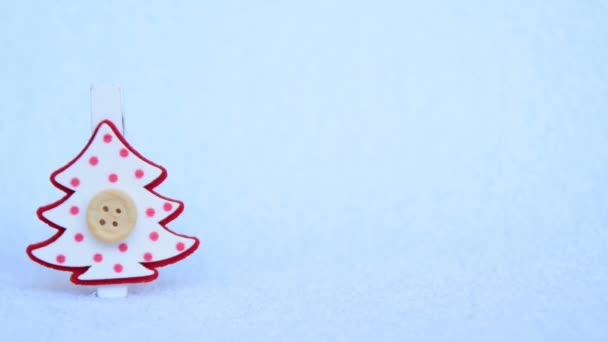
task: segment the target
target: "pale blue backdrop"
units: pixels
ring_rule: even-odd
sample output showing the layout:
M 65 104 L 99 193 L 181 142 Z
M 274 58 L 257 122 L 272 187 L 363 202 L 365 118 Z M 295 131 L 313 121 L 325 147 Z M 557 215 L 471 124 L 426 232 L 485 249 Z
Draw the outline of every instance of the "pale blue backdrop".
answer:
M 607 341 L 608 337 L 608 8 L 606 1 L 417 1 L 363 0 L 233 1 L 5 1 L 0 4 L 0 125 L 2 236 L 0 279 L 0 341 Z M 133 288 L 127 300 L 110 301 L 94 298 L 91 289 L 70 285 L 69 274 L 46 269 L 26 259 L 25 245 L 46 239 L 54 232 L 36 219 L 35 209 L 62 197 L 47 179 L 50 173 L 78 153 L 90 134 L 88 86 L 93 82 L 119 82 L 125 88 L 127 137 L 145 156 L 168 167 L 169 177 L 158 191 L 186 202 L 186 212 L 169 226 L 176 231 L 200 236 L 203 248 L 182 263 L 162 269 L 158 282 Z

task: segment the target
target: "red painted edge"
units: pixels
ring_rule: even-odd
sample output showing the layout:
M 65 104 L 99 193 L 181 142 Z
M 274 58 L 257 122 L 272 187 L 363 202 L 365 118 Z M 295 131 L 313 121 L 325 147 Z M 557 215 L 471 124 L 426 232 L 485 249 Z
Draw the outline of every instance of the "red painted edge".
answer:
M 27 247 L 26 252 L 30 259 L 46 267 L 58 270 L 73 272 L 70 278 L 71 282 L 78 285 L 108 285 L 141 283 L 153 281 L 158 277 L 158 272 L 156 268 L 175 263 L 185 258 L 198 249 L 200 242 L 196 237 L 179 234 L 177 234 L 165 226 L 179 216 L 184 211 L 184 206 L 183 202 L 160 195 L 153 190 L 167 178 L 167 172 L 165 168 L 145 158 L 129 144 L 111 120 L 104 120 L 98 124 L 87 144 L 79 154 L 67 164 L 51 174 L 50 179 L 51 183 L 57 188 L 66 193 L 66 196 L 51 204 L 39 208 L 36 213 L 39 219 L 51 227 L 57 229 L 57 233 L 50 238 L 42 242 L 32 244 Z M 107 124 L 123 144 L 134 154 L 148 164 L 161 170 L 161 175 L 144 187 L 158 197 L 162 199 L 178 203 L 178 209 L 159 223 L 164 229 L 177 236 L 194 240 L 195 242 L 189 249 L 171 258 L 153 262 L 139 262 L 145 267 L 153 271 L 153 275 L 141 277 L 94 280 L 79 280 L 78 277 L 82 274 L 87 271 L 89 267 L 67 267 L 48 263 L 35 257 L 32 252 L 37 249 L 47 246 L 57 240 L 64 233 L 65 228 L 58 225 L 45 218 L 43 215 L 46 211 L 50 210 L 60 205 L 68 199 L 74 192 L 56 181 L 55 177 L 62 172 L 74 164 L 88 149 L 103 124 Z

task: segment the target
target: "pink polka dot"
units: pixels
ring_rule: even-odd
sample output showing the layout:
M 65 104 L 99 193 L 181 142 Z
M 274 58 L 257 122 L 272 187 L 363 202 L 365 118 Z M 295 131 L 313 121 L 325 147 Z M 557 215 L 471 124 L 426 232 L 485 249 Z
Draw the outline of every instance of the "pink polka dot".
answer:
M 121 273 L 123 270 L 123 266 L 120 264 L 115 264 L 113 268 L 116 273 Z
M 159 237 L 159 234 L 158 233 L 154 231 L 149 234 L 149 238 L 153 241 L 157 241 Z
M 92 166 L 96 166 L 98 164 L 99 160 L 96 156 L 92 156 L 89 160 L 89 164 Z
M 135 172 L 135 176 L 138 180 L 139 179 L 143 178 L 144 174 L 144 171 L 140 169 L 137 169 Z
M 75 177 L 70 180 L 70 182 L 71 186 L 76 187 L 78 187 L 80 185 L 80 181 L 79 178 Z
M 79 207 L 77 206 L 74 206 L 70 207 L 70 214 L 73 215 L 77 215 L 79 212 Z
M 145 261 L 149 261 L 148 262 L 152 260 L 153 257 L 151 253 L 150 252 L 146 252 L 143 257 Z
M 172 210 L 172 208 L 173 208 L 171 203 L 167 202 L 165 203 L 164 203 L 163 207 L 164 211 L 168 212 Z
M 112 183 L 114 183 L 118 181 L 118 175 L 114 173 L 113 173 L 109 175 L 108 180 Z
M 112 140 L 112 135 L 108 134 L 105 134 L 103 137 L 103 141 L 106 143 L 110 143 Z
M 93 260 L 98 263 L 102 261 L 103 259 L 103 255 L 99 253 L 96 253 L 95 255 L 94 253 Z
M 76 233 L 74 237 L 74 240 L 77 242 L 82 242 L 84 239 L 84 237 L 82 233 Z
M 128 245 L 125 243 L 121 243 L 118 247 L 121 252 L 126 252 L 128 249 Z
M 183 251 L 185 248 L 185 244 L 182 242 L 178 242 L 176 245 L 176 249 L 179 251 Z
M 129 155 L 129 151 L 127 149 L 123 148 L 120 151 L 120 156 L 124 158 L 128 156 Z
M 66 261 L 66 257 L 62 254 L 60 254 L 56 256 L 56 262 L 60 264 L 62 264 Z
M 154 217 L 155 213 L 155 210 L 153 208 L 150 208 L 146 209 L 146 215 L 149 217 Z

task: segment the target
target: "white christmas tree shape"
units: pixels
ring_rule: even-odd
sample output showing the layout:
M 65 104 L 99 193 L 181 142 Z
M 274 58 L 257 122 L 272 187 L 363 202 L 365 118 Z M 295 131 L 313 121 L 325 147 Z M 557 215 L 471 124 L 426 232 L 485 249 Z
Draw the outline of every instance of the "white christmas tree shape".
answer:
M 27 253 L 34 261 L 51 268 L 73 272 L 71 279 L 76 284 L 91 285 L 136 283 L 154 280 L 159 275 L 155 268 L 179 261 L 194 252 L 200 243 L 196 238 L 177 234 L 167 229 L 166 225 L 180 214 L 184 207 L 182 202 L 158 195 L 152 190 L 165 179 L 167 174 L 164 168 L 147 160 L 129 145 L 111 121 L 105 120 L 98 125 L 85 149 L 71 162 L 51 175 L 51 182 L 67 194 L 63 199 L 37 210 L 40 219 L 58 230 L 57 234 L 45 241 L 28 246 Z M 87 225 L 87 207 L 94 195 L 107 190 L 118 190 L 129 195 L 135 204 L 137 220 L 130 234 L 123 240 L 109 243 L 97 239 Z

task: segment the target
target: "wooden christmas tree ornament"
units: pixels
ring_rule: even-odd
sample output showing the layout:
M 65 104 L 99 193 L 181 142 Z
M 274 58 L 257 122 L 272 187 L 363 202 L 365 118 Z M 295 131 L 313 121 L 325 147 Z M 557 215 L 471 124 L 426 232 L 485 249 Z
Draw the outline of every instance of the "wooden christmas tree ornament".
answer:
M 97 293 L 99 297 L 124 297 L 128 294 L 126 284 L 149 282 L 159 277 L 156 268 L 176 262 L 193 253 L 199 245 L 198 238 L 177 234 L 168 229 L 167 224 L 179 216 L 184 208 L 183 202 L 159 195 L 154 190 L 167 176 L 166 169 L 146 159 L 128 143 L 123 134 L 122 92 L 119 86 L 93 86 L 91 107 L 93 131 L 91 138 L 84 148 L 71 162 L 52 173 L 50 178 L 53 185 L 66 193 L 64 197 L 52 204 L 38 208 L 38 218 L 58 231 L 46 241 L 30 245 L 26 252 L 32 260 L 44 266 L 59 270 L 72 272 L 71 281 L 76 284 L 98 286 Z

